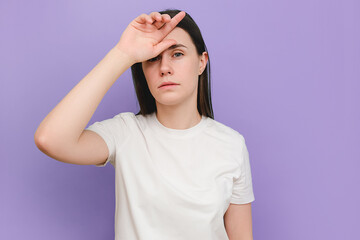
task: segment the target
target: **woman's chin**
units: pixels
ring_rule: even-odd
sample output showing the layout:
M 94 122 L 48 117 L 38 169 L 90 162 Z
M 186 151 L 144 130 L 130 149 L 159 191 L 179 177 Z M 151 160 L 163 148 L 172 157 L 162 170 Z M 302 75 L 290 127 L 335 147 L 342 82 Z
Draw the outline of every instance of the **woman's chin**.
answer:
M 170 106 L 173 105 L 177 105 L 181 103 L 182 102 L 184 102 L 179 97 L 175 96 L 162 96 L 161 98 L 157 98 L 157 100 L 156 100 L 158 104 Z

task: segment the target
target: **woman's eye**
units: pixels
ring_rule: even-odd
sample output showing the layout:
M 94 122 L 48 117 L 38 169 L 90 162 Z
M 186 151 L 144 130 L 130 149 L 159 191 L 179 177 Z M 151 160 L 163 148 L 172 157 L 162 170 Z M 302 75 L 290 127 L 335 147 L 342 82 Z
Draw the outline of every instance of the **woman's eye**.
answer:
M 183 53 L 177 52 L 178 53 L 174 53 L 174 55 L 179 54 L 183 55 Z
M 152 58 L 147 61 L 152 62 L 153 62 L 157 60 L 158 58 L 159 57 L 156 57 Z
M 149 62 L 154 62 L 158 60 L 159 56 L 152 58 L 147 61 Z M 179 52 L 173 54 L 178 56 L 185 55 L 183 53 Z M 180 55 L 177 55 L 178 54 Z

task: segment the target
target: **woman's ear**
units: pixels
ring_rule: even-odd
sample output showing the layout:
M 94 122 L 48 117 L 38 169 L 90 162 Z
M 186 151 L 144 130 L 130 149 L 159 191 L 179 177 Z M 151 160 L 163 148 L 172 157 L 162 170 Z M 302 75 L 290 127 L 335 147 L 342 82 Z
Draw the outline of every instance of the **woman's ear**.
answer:
M 208 56 L 207 52 L 204 51 L 200 57 L 200 63 L 199 74 L 200 76 L 206 67 L 206 65 L 208 61 Z

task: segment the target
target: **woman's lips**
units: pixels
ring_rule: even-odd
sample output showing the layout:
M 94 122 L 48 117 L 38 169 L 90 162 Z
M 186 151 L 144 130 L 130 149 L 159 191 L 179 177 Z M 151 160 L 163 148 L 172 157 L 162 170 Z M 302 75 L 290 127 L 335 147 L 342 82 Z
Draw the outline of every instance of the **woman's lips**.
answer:
M 159 88 L 165 89 L 166 88 L 170 88 L 180 85 L 178 84 L 166 84 L 168 85 L 164 85 Z

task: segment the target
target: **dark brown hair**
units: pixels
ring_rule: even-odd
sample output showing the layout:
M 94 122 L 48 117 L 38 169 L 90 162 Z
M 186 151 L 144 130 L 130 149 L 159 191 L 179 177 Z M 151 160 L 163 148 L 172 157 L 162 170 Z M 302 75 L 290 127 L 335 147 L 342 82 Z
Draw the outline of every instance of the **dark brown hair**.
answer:
M 142 64 L 143 63 L 139 62 L 132 65 L 131 68 L 133 82 L 137 97 L 140 107 L 140 111 L 135 115 L 145 115 L 150 114 L 157 111 L 156 107 L 156 103 L 154 98 L 151 93 L 148 87 L 147 82 L 142 69 Z M 203 115 L 214 119 L 211 98 L 210 71 L 210 57 L 208 57 L 208 61 L 206 66 L 202 74 L 198 78 L 197 106 L 200 115 Z M 187 12 L 185 16 L 179 23 L 175 26 L 181 28 L 189 34 L 196 48 L 197 52 L 200 56 L 205 51 L 209 54 L 201 33 L 199 28 L 191 16 Z M 160 14 L 168 14 L 172 18 L 182 10 L 174 9 L 167 9 L 163 11 L 159 11 Z

